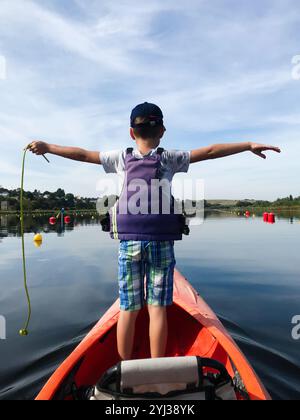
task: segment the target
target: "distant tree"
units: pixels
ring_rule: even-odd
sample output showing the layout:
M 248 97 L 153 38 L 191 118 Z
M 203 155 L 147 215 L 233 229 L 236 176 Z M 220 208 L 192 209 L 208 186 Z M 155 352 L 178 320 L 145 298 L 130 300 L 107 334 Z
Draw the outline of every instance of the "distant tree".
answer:
M 63 189 L 59 188 L 56 192 L 57 193 L 55 193 L 58 198 L 65 198 L 65 191 Z
M 248 207 L 253 205 L 253 203 L 249 203 L 249 201 L 238 201 L 236 205 L 238 207 Z
M 31 201 L 32 200 L 26 199 L 24 199 L 24 210 L 27 211 L 31 211 L 33 209 L 33 205 Z
M 42 193 L 37 190 L 24 192 L 24 205 L 26 210 L 58 210 L 63 207 L 66 209 L 91 210 L 95 210 L 97 199 L 91 198 L 75 197 L 74 194 L 68 193 L 66 194 L 64 190 L 60 188 L 55 192 L 46 191 Z M 209 207 L 223 209 L 227 209 L 231 207 L 247 208 L 258 207 L 265 208 L 278 206 L 278 208 L 285 207 L 293 207 L 300 206 L 300 196 L 296 197 L 292 195 L 283 198 L 279 198 L 274 202 L 258 200 L 259 201 L 249 200 L 241 200 L 233 204 L 222 203 L 224 204 L 212 204 L 204 200 L 205 207 Z M 9 190 L 0 185 L 0 202 L 3 203 L 3 202 L 7 203 L 8 210 L 15 211 L 20 211 L 20 188 Z M 196 202 L 191 200 L 190 203 L 188 200 L 182 204 L 188 203 L 189 206 L 195 206 Z M 102 199 L 107 208 L 109 199 L 107 197 L 103 197 Z M 114 196 L 109 197 L 115 199 L 110 202 L 115 202 L 119 197 Z
M 65 199 L 65 203 L 66 207 L 67 207 L 71 208 L 75 206 L 75 198 L 73 194 L 66 194 Z

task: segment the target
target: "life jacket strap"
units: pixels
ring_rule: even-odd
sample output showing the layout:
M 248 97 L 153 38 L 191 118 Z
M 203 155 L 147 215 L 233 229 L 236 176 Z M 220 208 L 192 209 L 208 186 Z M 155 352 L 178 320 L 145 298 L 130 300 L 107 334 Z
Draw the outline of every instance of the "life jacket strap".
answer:
M 132 148 L 127 148 L 126 153 L 127 157 L 128 155 L 132 155 L 133 154 L 133 150 L 135 149 Z
M 127 148 L 126 153 L 127 157 L 129 155 L 132 155 L 134 150 L 133 148 Z M 157 154 L 160 156 L 162 156 L 163 152 L 164 154 L 165 149 L 163 148 L 158 148 L 157 150 Z

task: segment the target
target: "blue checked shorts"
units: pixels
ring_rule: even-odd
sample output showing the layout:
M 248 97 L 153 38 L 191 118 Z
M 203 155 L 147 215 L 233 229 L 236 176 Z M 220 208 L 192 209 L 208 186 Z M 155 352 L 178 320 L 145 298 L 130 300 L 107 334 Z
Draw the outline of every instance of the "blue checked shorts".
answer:
M 119 283 L 120 305 L 121 310 L 126 311 L 139 311 L 145 304 L 149 305 L 165 307 L 173 304 L 173 289 L 174 271 L 176 263 L 174 252 L 174 241 L 121 241 L 119 253 Z

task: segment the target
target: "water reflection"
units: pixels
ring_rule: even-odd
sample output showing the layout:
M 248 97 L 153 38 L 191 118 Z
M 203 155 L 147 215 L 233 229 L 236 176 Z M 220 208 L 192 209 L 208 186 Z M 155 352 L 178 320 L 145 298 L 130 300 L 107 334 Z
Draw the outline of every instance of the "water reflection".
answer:
M 65 224 L 63 218 L 59 218 L 54 226 L 49 223 L 49 215 L 29 215 L 24 217 L 24 225 L 25 233 L 56 233 L 58 237 L 63 237 L 66 231 L 73 231 L 76 226 L 100 225 L 103 218 L 96 213 L 92 214 L 73 214 L 71 217 L 71 223 Z M 16 215 L 2 215 L 0 217 L 0 243 L 3 238 L 10 237 L 20 237 L 20 228 L 19 217 Z M 244 213 L 239 212 L 221 211 L 206 211 L 204 215 L 204 220 L 208 219 L 230 219 L 235 218 L 258 219 L 263 217 L 263 212 L 257 212 L 249 217 L 246 217 Z M 295 213 L 291 215 L 291 211 L 281 211 L 276 214 L 276 220 L 285 220 L 290 224 L 300 223 L 300 214 Z M 200 219 L 193 218 L 188 220 L 191 227 L 201 225 L 204 221 Z
M 49 222 L 49 216 L 24 216 L 24 227 L 25 233 L 56 233 L 58 237 L 63 237 L 65 233 L 73 231 L 75 227 L 80 226 L 97 225 L 101 225 L 101 217 L 96 215 L 82 215 L 72 216 L 70 224 L 66 224 L 63 220 L 59 219 L 53 227 Z M 13 237 L 21 237 L 19 216 L 14 215 L 1 215 L 0 218 L 0 244 L 4 238 Z
M 102 232 L 100 218 L 96 215 L 72 214 L 72 223 L 61 229 L 60 222 L 55 226 L 49 225 L 49 216 L 29 216 L 25 218 L 26 233 L 40 233 L 44 236 L 43 246 L 37 249 L 33 243 L 33 235 L 25 235 L 29 285 L 33 307 L 33 315 L 30 336 L 24 341 L 17 335 L 26 313 L 26 302 L 23 289 L 19 221 L 16 216 L 1 216 L 0 236 L 3 240 L 0 246 L 0 313 L 8 319 L 8 340 L 0 343 L 0 399 L 11 398 L 33 398 L 48 377 L 116 299 L 118 293 L 117 276 L 118 242 L 110 239 L 108 234 Z M 300 399 L 300 387 L 299 342 L 291 340 L 291 318 L 299 312 L 300 293 L 299 280 L 300 276 L 299 255 L 299 214 L 277 214 L 277 225 L 263 224 L 262 215 L 257 212 L 255 218 L 223 212 L 205 212 L 205 223 L 200 226 L 192 226 L 190 235 L 176 245 L 178 267 L 221 318 L 247 355 L 273 396 L 277 398 Z

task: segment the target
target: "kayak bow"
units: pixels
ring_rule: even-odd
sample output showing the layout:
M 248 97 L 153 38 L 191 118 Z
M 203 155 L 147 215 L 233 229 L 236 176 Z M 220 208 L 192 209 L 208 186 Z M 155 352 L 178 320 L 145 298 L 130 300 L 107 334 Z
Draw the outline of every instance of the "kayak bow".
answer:
M 232 378 L 237 378 L 243 391 L 238 397 L 239 399 L 262 400 L 270 400 L 271 398 L 247 359 L 214 313 L 183 276 L 176 270 L 174 281 L 174 305 L 168 309 L 169 331 L 167 357 L 196 356 L 213 359 L 223 364 Z M 117 349 L 116 334 L 116 328 L 119 315 L 119 302 L 117 301 L 108 311 L 77 348 L 56 371 L 38 395 L 37 400 L 57 400 L 72 399 L 71 390 L 75 383 L 77 388 L 94 385 L 108 369 L 120 362 Z M 148 325 L 149 321 L 147 312 L 145 308 L 138 317 L 134 354 L 134 359 L 146 359 L 150 357 L 148 332 Z

